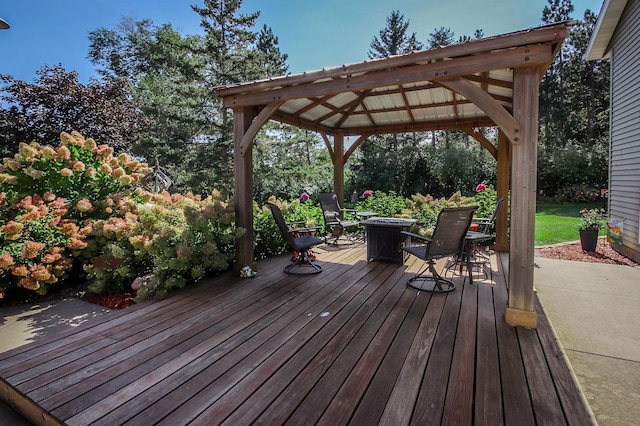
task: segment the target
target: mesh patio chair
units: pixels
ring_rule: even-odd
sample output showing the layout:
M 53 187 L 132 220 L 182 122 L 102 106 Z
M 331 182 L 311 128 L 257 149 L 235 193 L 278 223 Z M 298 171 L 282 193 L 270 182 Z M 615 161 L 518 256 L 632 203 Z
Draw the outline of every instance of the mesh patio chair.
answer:
M 479 225 L 477 231 L 486 234 L 491 234 L 494 223 L 497 216 L 498 210 L 500 206 L 506 199 L 503 197 L 497 200 L 496 206 L 492 214 L 489 218 L 473 218 L 472 223 Z
M 271 211 L 275 221 L 279 228 L 283 238 L 287 244 L 293 248 L 297 255 L 294 255 L 292 262 L 283 269 L 285 273 L 303 275 L 321 273 L 322 267 L 314 262 L 309 256 L 310 249 L 314 246 L 324 243 L 326 241 L 310 234 L 321 227 L 289 229 L 280 209 L 277 205 L 268 202 L 268 206 Z
M 348 244 L 352 244 L 355 242 L 346 233 L 346 228 L 357 226 L 361 223 L 357 220 L 346 217 L 350 214 L 355 216 L 356 211 L 352 209 L 345 209 L 341 208 L 338 202 L 337 195 L 334 193 L 322 193 L 317 195 L 323 212 L 324 223 L 332 228 L 332 235 L 327 239 L 327 243 L 337 246 L 340 239 L 346 239 Z
M 480 268 L 485 276 L 489 276 L 486 269 L 490 262 L 490 243 L 493 239 L 493 230 L 499 207 L 507 199 L 503 198 L 498 199 L 492 215 L 488 218 L 473 218 L 472 224 L 478 224 L 478 228 L 477 231 L 488 236 L 485 238 L 476 238 L 471 240 L 470 255 L 471 259 L 469 264 L 472 268 L 476 267 Z
M 468 231 L 476 207 L 445 208 L 439 213 L 432 238 L 404 231 L 402 233 L 411 237 L 413 241 L 418 240 L 420 244 L 403 247 L 404 251 L 425 261 L 425 266 L 413 277 L 408 280 L 408 285 L 420 290 L 437 293 L 448 292 L 455 289 L 455 284 L 438 273 L 435 268 L 435 262 L 439 259 L 455 256 L 462 256 L 462 251 L 464 247 L 465 237 Z

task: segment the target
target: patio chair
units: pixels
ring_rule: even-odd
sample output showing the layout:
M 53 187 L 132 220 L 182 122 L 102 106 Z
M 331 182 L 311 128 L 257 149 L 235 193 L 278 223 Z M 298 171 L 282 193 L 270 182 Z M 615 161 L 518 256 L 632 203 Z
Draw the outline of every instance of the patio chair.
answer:
M 491 234 L 491 233 L 500 205 L 507 200 L 503 197 L 497 201 L 496 206 L 492 214 L 489 218 L 473 218 L 472 223 L 478 225 L 477 231 L 486 234 Z
M 338 202 L 337 195 L 334 193 L 322 193 L 317 195 L 323 212 L 324 223 L 332 228 L 332 234 L 327 240 L 327 244 L 338 245 L 339 240 L 343 238 L 347 240 L 347 244 L 352 244 L 355 242 L 346 233 L 346 228 L 356 226 L 360 224 L 358 220 L 347 218 L 348 213 L 355 216 L 356 211 L 352 209 L 345 209 L 341 208 Z
M 324 243 L 325 241 L 311 234 L 320 227 L 289 229 L 280 209 L 277 205 L 268 202 L 268 206 L 271 211 L 275 221 L 279 228 L 283 238 L 287 244 L 293 248 L 297 255 L 294 255 L 292 262 L 284 268 L 284 273 L 303 275 L 308 275 L 322 272 L 322 267 L 314 262 L 309 256 L 310 249 L 314 246 Z
M 465 237 L 468 231 L 476 207 L 445 208 L 440 212 L 431 238 L 405 231 L 401 232 L 414 240 L 418 240 L 420 244 L 403 247 L 404 251 L 425 261 L 425 266 L 413 277 L 408 280 L 408 285 L 419 290 L 437 293 L 449 292 L 455 289 L 455 284 L 438 273 L 435 268 L 435 262 L 439 259 L 455 256 L 460 256 L 464 247 Z
M 477 230 L 479 233 L 487 235 L 486 237 L 476 236 L 476 238 L 470 239 L 466 242 L 471 246 L 468 247 L 470 259 L 469 266 L 473 268 L 474 266 L 480 268 L 485 276 L 488 276 L 486 268 L 490 263 L 490 253 L 488 245 L 493 238 L 493 229 L 498 210 L 500 206 L 506 199 L 502 196 L 497 202 L 494 210 L 492 214 L 489 218 L 473 218 L 472 223 L 478 225 Z

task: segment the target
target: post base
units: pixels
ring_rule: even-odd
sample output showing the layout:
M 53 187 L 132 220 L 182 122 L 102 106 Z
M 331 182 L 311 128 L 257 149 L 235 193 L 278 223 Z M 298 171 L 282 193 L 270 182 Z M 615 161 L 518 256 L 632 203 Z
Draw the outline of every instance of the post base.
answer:
M 505 320 L 508 325 L 516 327 L 518 326 L 523 327 L 530 329 L 534 329 L 537 328 L 537 313 L 534 311 L 528 311 L 512 308 L 506 308 Z

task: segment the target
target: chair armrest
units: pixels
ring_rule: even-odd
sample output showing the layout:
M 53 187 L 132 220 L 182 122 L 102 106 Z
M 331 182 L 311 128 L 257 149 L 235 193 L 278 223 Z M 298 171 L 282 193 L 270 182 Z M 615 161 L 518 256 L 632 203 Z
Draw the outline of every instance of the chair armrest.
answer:
M 305 232 L 316 231 L 322 228 L 322 226 L 316 226 L 314 227 L 295 228 L 289 230 L 290 233 L 301 232 Z
M 413 233 L 406 231 L 401 231 L 401 234 L 403 234 L 422 241 L 426 242 L 430 242 L 432 239 L 428 237 L 421 235 Z
M 287 222 L 287 226 L 290 228 L 291 228 L 295 225 L 303 225 L 307 223 L 304 221 L 295 221 L 293 222 Z
M 491 219 L 489 218 L 473 218 L 471 223 L 486 224 L 490 223 Z
M 342 216 L 346 219 L 346 216 L 347 214 L 357 217 L 357 211 L 354 209 L 340 209 L 343 214 Z

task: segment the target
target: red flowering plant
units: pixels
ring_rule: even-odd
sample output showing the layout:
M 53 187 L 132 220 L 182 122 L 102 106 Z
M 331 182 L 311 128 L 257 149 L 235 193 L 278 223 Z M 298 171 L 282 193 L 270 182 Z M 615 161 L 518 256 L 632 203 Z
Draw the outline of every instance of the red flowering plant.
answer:
M 91 220 L 113 214 L 108 209 L 108 197 L 115 193 L 125 192 L 150 170 L 145 164 L 134 161 L 125 155 L 113 157 L 113 149 L 104 144 L 99 146 L 91 139 L 86 139 L 76 132 L 68 133 L 62 132 L 60 144 L 56 148 L 35 143 L 20 143 L 18 152 L 13 157 L 3 158 L 0 169 L 0 293 L 6 288 L 20 287 L 44 294 L 50 284 L 56 283 L 70 271 L 77 258 L 80 262 L 98 251 L 98 247 L 87 237 L 91 230 Z
M 474 202 L 478 207 L 475 213 L 475 217 L 483 217 L 487 218 L 490 217 L 495 209 L 497 200 L 497 193 L 492 184 L 479 183 L 475 189 L 476 193 L 474 197 Z

